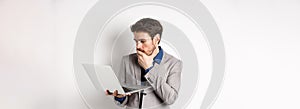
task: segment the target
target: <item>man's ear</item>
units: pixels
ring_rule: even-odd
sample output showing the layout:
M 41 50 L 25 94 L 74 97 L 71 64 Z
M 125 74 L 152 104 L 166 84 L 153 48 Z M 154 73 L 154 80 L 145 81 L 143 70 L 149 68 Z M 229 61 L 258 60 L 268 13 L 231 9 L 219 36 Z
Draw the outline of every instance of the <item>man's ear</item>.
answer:
M 154 39 L 155 45 L 159 45 L 158 44 L 160 40 L 160 36 L 161 35 L 157 34 L 154 36 Z

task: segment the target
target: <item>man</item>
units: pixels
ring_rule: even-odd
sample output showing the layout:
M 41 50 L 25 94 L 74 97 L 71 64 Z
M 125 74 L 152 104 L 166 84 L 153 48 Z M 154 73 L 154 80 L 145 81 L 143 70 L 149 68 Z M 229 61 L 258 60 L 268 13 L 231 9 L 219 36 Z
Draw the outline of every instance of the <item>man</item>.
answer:
M 136 43 L 136 53 L 125 56 L 122 59 L 120 70 L 117 75 L 120 82 L 128 84 L 142 85 L 151 86 L 152 88 L 145 90 L 142 94 L 136 93 L 129 95 L 124 95 L 118 94 L 117 90 L 112 93 L 108 91 L 105 93 L 108 95 L 113 95 L 117 104 L 120 106 L 127 106 L 127 108 L 138 108 L 140 105 L 140 101 L 139 97 L 143 95 L 143 108 L 147 108 L 161 106 L 166 106 L 174 103 L 178 96 L 180 85 L 181 74 L 182 66 L 182 62 L 164 51 L 158 44 L 160 43 L 163 29 L 159 21 L 149 18 L 145 18 L 140 20 L 130 27 L 134 35 L 134 40 Z

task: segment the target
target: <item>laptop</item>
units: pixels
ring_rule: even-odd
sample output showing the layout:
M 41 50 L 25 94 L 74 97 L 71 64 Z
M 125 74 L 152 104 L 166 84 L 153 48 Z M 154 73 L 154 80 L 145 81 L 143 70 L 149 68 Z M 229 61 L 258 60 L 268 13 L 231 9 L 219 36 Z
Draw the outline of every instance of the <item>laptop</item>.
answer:
M 108 90 L 112 92 L 116 90 L 118 90 L 118 94 L 124 94 L 126 95 L 138 92 L 142 90 L 145 90 L 152 87 L 150 86 L 137 85 L 129 84 L 122 84 L 120 83 L 111 66 L 107 65 L 88 64 L 87 64 L 82 64 L 85 70 L 93 84 L 96 89 L 100 90 L 104 90 L 104 91 Z

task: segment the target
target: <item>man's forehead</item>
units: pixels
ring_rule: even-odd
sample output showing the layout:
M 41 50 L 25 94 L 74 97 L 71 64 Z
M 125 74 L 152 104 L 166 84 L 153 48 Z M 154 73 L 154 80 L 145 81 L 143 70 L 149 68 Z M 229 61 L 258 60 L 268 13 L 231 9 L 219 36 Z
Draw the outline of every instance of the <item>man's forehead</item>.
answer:
M 147 39 L 151 38 L 149 34 L 145 32 L 134 32 L 134 39 L 138 40 L 139 38 L 139 40 L 142 39 Z

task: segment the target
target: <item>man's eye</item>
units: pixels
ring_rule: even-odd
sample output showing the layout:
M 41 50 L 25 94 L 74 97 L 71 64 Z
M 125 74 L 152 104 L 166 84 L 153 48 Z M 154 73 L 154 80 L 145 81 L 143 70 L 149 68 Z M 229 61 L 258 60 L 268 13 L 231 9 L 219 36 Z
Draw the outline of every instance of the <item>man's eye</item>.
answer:
M 145 43 L 147 41 L 142 40 L 141 43 Z

